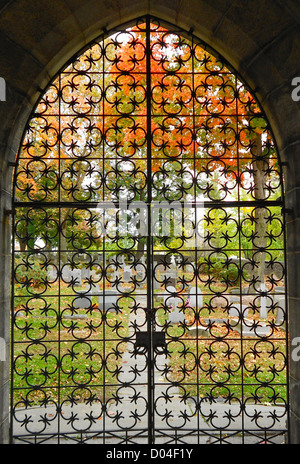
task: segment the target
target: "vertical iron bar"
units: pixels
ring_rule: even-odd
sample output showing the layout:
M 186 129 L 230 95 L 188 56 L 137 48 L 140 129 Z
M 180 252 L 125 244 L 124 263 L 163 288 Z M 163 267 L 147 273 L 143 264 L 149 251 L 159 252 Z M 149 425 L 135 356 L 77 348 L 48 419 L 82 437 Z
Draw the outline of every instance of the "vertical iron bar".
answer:
M 58 257 L 57 255 L 58 263 L 59 274 L 58 283 L 58 302 L 57 300 L 58 321 L 58 371 L 57 397 L 58 419 L 58 423 L 57 421 L 58 426 L 57 433 L 58 445 L 60 442 L 60 433 L 61 415 L 62 411 L 61 406 L 61 372 L 62 366 L 61 345 L 60 341 L 61 333 L 61 285 L 62 273 L 61 244 L 61 240 L 62 228 L 58 235 Z M 58 221 L 60 228 L 62 224 L 62 213 L 61 208 L 58 208 Z M 59 162 L 60 165 L 60 159 Z
M 198 237 L 197 233 L 198 215 L 197 187 L 196 180 L 197 176 L 196 175 L 197 170 L 196 163 L 196 113 L 195 96 L 196 92 L 195 77 L 195 56 L 194 49 L 196 46 L 193 35 L 191 35 L 191 39 L 192 48 L 193 52 L 191 57 L 192 63 L 192 92 L 193 98 L 192 102 L 193 134 L 193 155 L 194 183 L 193 190 L 195 206 L 194 211 L 194 222 L 195 226 L 194 245 L 193 243 L 194 251 L 194 275 L 196 282 L 196 290 L 198 286 L 198 277 L 196 273 L 198 258 L 198 249 L 197 245 Z M 196 411 L 197 417 L 197 444 L 200 444 L 200 393 L 199 384 L 200 380 L 199 369 L 199 365 L 196 366 L 197 374 L 196 378 L 197 386 Z M 198 360 L 200 356 L 200 351 L 198 333 L 198 326 L 196 332 L 196 359 Z M 196 302 L 198 300 L 197 289 L 196 291 Z M 196 305 L 196 314 L 198 311 L 198 305 Z
M 10 444 L 13 444 L 13 433 L 14 411 L 14 328 L 15 324 L 14 311 L 14 300 L 15 276 L 15 219 L 16 209 L 13 203 L 12 210 L 11 226 L 12 246 L 11 269 L 11 317 L 11 337 L 10 366 L 11 377 L 10 382 L 11 382 L 10 389 L 10 421 L 9 440 Z M 16 170 L 13 177 L 14 181 L 14 188 L 16 184 L 15 179 Z
M 147 356 L 148 370 L 148 440 L 149 444 L 154 443 L 154 365 L 152 339 L 153 324 L 152 303 L 152 277 L 151 228 L 151 213 L 152 191 L 152 170 L 151 147 L 151 48 L 150 25 L 150 18 L 148 15 L 146 18 L 146 85 L 147 107 L 147 311 L 146 315 L 147 319 L 148 341 L 148 345 L 149 347 Z
M 286 438 L 287 444 L 291 444 L 291 429 L 290 422 L 291 418 L 290 403 L 290 379 L 289 346 L 289 336 L 290 332 L 289 323 L 289 301 L 288 303 L 289 285 L 287 267 L 287 242 L 286 219 L 285 208 L 286 202 L 284 194 L 283 176 L 282 169 L 280 169 L 281 189 L 283 200 L 284 205 L 282 213 L 283 235 L 283 247 L 285 280 L 285 315 L 284 313 L 286 327 L 285 334 L 285 345 L 286 367 L 286 375 L 285 379 L 286 393 L 287 415 L 286 427 L 287 431 L 286 434 Z
M 243 326 L 241 323 L 240 346 L 240 350 L 242 362 L 241 365 L 241 399 L 242 409 L 241 413 L 242 429 L 242 434 L 241 438 L 242 444 L 244 444 L 245 438 L 245 415 L 244 404 L 245 400 L 244 383 L 244 345 Z M 238 198 L 237 215 L 237 219 L 239 227 L 241 227 L 242 220 L 240 204 L 241 193 L 240 182 L 237 187 Z M 238 234 L 238 246 L 239 250 L 238 255 L 238 265 L 241 272 L 242 266 L 242 248 L 241 233 L 241 229 L 239 229 Z M 241 175 L 239 153 L 240 148 L 239 141 L 237 138 L 236 145 L 236 154 L 237 164 L 236 168 L 238 179 Z M 235 119 L 236 129 L 236 133 L 239 133 L 239 111 L 238 100 L 236 97 L 235 102 L 235 110 L 236 114 Z M 239 284 L 239 297 L 240 311 L 242 312 L 243 305 L 242 286 L 242 275 L 240 275 Z M 237 77 L 235 74 L 234 81 L 234 85 L 235 91 L 237 91 L 238 85 Z
M 61 368 L 62 370 L 61 361 L 62 360 L 61 353 L 61 344 L 60 340 L 61 336 L 61 294 L 62 274 L 61 270 L 62 262 L 61 256 L 62 222 L 62 208 L 58 206 L 58 222 L 60 230 L 58 236 L 58 257 L 57 255 L 58 263 L 59 274 L 58 283 L 58 325 L 58 361 L 59 365 L 58 372 L 58 386 L 57 384 L 58 391 L 57 395 L 58 419 L 58 428 L 57 433 L 58 445 L 60 442 L 60 437 L 61 415 L 62 412 L 61 407 Z M 61 110 L 62 106 L 61 102 L 62 98 L 62 86 L 61 73 L 59 76 L 59 119 L 58 123 L 59 127 L 59 134 L 61 134 Z M 59 179 L 61 180 L 62 176 L 61 171 L 61 142 L 59 139 L 58 144 L 58 159 Z M 58 191 L 58 198 L 59 204 L 61 201 L 61 185 L 59 182 Z
M 102 425 L 103 426 L 102 431 L 103 431 L 102 438 L 103 444 L 107 443 L 106 442 L 106 388 L 105 384 L 106 380 L 106 360 L 105 337 L 106 333 L 105 329 L 106 319 L 103 324 L 103 344 L 102 351 L 104 363 L 103 367 L 103 388 L 101 402 L 102 400 L 102 412 L 103 416 Z M 104 92 L 106 91 L 105 78 L 105 68 L 106 62 L 105 57 L 105 53 L 103 53 L 102 60 L 102 87 Z M 105 144 L 104 137 L 102 137 L 102 174 L 104 177 L 105 169 L 105 159 L 104 155 L 105 151 Z M 105 122 L 106 118 L 105 111 L 105 99 L 103 96 L 102 122 L 102 133 L 105 134 Z M 105 263 L 105 255 L 106 235 L 104 229 L 103 244 L 103 263 Z M 105 202 L 105 184 L 103 181 L 102 190 L 102 202 Z M 103 224 L 105 229 L 105 210 L 103 210 Z M 104 278 L 103 291 L 104 296 L 105 280 L 105 276 Z M 103 34 L 103 45 L 105 38 Z M 103 311 L 105 306 L 103 301 Z M 99 162 L 99 171 L 100 169 L 100 160 Z M 101 285 L 100 290 L 101 292 Z M 101 398 L 101 392 L 100 395 Z

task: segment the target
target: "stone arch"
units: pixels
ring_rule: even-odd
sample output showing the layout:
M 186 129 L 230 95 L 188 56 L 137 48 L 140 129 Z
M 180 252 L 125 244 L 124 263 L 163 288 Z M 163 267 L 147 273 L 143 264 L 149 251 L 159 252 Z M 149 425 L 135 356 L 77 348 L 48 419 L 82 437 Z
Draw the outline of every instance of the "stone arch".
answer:
M 7 84 L 7 100 L 5 110 L 0 113 L 0 143 L 2 148 L 1 165 L 1 187 L 2 255 L 4 270 L 1 281 L 2 309 L 3 333 L 8 340 L 7 310 L 9 303 L 7 272 L 9 265 L 9 226 L 7 213 L 10 209 L 10 194 L 11 170 L 7 164 L 14 161 L 25 123 L 42 89 L 58 70 L 63 62 L 105 28 L 109 28 L 139 14 L 150 13 L 182 26 L 186 29 L 193 28 L 195 33 L 223 55 L 256 91 L 256 95 L 271 123 L 284 166 L 286 185 L 286 203 L 289 214 L 287 218 L 287 252 L 289 267 L 289 291 L 291 330 L 291 337 L 296 336 L 299 329 L 299 317 L 297 313 L 299 265 L 297 261 L 299 226 L 299 160 L 298 151 L 300 127 L 299 103 L 291 101 L 291 82 L 293 77 L 300 74 L 300 37 L 299 32 L 300 10 L 296 1 L 283 2 L 266 0 L 257 7 L 257 2 L 215 2 L 213 7 L 209 1 L 192 1 L 187 4 L 183 1 L 151 2 L 141 1 L 131 2 L 105 1 L 100 6 L 98 1 L 74 2 L 59 1 L 42 6 L 38 1 L 33 15 L 32 2 L 24 0 L 15 2 L 3 2 L 0 12 L 0 33 L 4 52 L 1 58 L 1 73 Z M 299 442 L 299 412 L 296 401 L 300 378 L 299 366 L 294 363 L 291 367 L 291 379 L 292 441 Z M 1 435 L 5 442 L 8 427 L 7 406 L 1 412 Z M 1 363 L 0 379 L 3 389 L 7 388 L 7 372 Z

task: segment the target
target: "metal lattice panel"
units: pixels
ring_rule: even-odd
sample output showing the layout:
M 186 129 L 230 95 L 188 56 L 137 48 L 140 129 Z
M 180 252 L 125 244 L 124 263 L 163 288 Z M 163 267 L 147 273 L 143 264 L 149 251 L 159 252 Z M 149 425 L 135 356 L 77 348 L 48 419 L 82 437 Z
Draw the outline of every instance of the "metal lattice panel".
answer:
M 145 17 L 130 25 L 101 37 L 68 64 L 47 89 L 28 123 L 18 157 L 14 185 L 13 266 L 14 272 L 13 298 L 12 439 L 18 442 L 97 441 L 103 443 L 146 443 L 283 442 L 286 431 L 288 396 L 287 389 L 285 252 L 282 184 L 279 162 L 269 126 L 260 108 L 244 84 L 225 62 L 191 34 L 161 23 L 153 18 Z

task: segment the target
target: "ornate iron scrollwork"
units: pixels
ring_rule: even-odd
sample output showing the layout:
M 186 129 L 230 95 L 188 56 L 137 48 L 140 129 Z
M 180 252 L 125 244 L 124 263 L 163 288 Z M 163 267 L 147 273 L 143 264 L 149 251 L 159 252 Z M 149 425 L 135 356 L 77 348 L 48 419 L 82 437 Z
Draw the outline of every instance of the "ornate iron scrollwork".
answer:
M 14 184 L 13 264 L 13 291 L 12 440 L 34 442 L 73 440 L 77 442 L 136 443 L 276 442 L 285 439 L 287 412 L 286 304 L 284 219 L 281 213 L 283 192 L 279 161 L 269 125 L 258 104 L 239 77 L 222 58 L 191 34 L 147 16 L 99 38 L 70 62 L 53 81 L 37 105 L 28 123 L 18 156 Z

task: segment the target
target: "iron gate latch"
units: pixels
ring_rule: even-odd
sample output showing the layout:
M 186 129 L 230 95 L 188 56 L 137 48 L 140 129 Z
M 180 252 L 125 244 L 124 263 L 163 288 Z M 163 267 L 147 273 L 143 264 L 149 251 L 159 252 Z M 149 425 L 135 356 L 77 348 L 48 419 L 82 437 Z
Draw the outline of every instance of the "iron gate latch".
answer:
M 136 337 L 135 350 L 136 354 L 144 354 L 148 349 L 149 351 L 149 333 L 145 331 L 141 331 L 136 333 Z M 152 332 L 152 337 L 153 349 L 156 350 L 159 348 L 165 348 L 166 346 L 165 333 L 163 332 Z M 142 350 L 139 349 L 142 348 Z

